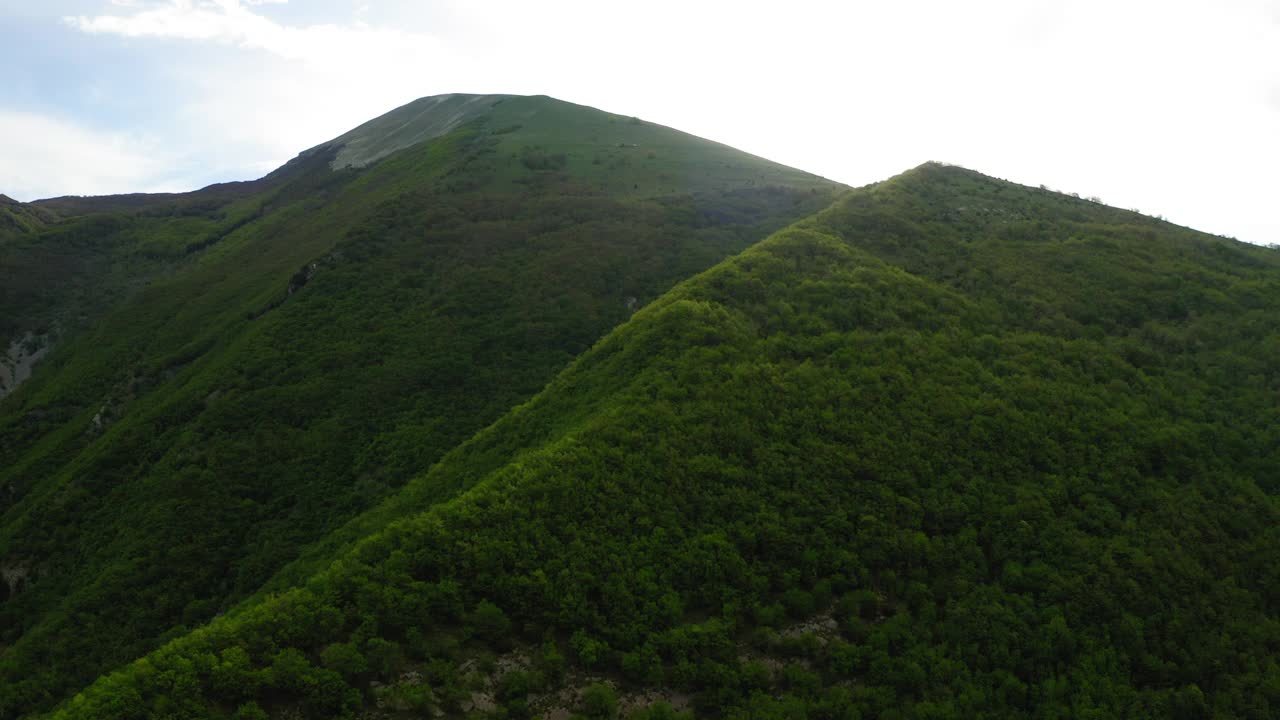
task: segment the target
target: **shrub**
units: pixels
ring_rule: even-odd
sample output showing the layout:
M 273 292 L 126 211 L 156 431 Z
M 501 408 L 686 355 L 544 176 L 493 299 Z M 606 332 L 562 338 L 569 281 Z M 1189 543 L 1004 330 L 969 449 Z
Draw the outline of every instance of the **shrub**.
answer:
M 616 717 L 618 710 L 618 701 L 615 691 L 608 684 L 599 683 L 589 686 L 582 694 L 581 711 L 584 716 L 597 720 L 606 720 Z

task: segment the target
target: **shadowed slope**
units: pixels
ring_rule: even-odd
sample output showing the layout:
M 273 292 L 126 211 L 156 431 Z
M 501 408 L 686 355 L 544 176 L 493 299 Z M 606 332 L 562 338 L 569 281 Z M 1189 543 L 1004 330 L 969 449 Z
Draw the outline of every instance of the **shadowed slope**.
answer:
M 24 576 L 0 603 L 0 713 L 8 715 L 49 706 L 80 685 L 231 607 L 313 543 L 399 488 L 409 477 L 534 393 L 599 336 L 676 283 L 828 203 L 837 185 L 668 129 L 612 121 L 613 115 L 544 98 L 510 98 L 500 104 L 539 132 L 527 137 L 494 114 L 479 114 L 441 137 L 396 152 L 367 168 L 329 169 L 338 147 L 308 151 L 282 169 L 273 187 L 202 220 L 198 235 L 179 232 L 180 215 L 86 216 L 75 223 L 114 223 L 112 233 L 86 233 L 107 266 L 140 247 L 157 246 L 158 269 L 124 293 L 111 310 L 54 350 L 29 382 L 0 406 L 0 563 Z M 599 143 L 635 145 L 642 136 L 682 168 L 701 168 L 700 153 L 717 160 L 695 188 L 643 165 L 617 169 L 625 183 L 580 156 L 579 126 L 600 127 Z

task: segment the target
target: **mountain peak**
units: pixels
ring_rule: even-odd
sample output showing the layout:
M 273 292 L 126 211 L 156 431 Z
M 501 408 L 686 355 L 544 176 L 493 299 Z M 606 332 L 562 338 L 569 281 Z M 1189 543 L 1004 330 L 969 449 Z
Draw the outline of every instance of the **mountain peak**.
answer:
M 321 146 L 339 149 L 330 166 L 335 170 L 350 167 L 364 167 L 397 151 L 444 135 L 465 122 L 488 112 L 495 104 L 514 96 L 499 94 L 478 95 L 474 94 L 451 93 L 420 98 L 367 122 Z

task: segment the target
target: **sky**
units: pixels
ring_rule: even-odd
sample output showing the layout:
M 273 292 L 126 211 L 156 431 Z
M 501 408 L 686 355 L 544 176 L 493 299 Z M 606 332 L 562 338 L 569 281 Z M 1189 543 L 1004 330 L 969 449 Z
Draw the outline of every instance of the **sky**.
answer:
M 23 201 L 58 195 L 191 190 L 215 182 L 258 178 L 303 151 L 417 97 L 450 92 L 542 94 L 668 125 L 857 187 L 934 159 L 1017 182 L 1077 193 L 1217 234 L 1261 244 L 1280 243 L 1280 0 L 1017 0 L 735 1 L 696 0 L 229 0 L 0 0 L 0 192 Z

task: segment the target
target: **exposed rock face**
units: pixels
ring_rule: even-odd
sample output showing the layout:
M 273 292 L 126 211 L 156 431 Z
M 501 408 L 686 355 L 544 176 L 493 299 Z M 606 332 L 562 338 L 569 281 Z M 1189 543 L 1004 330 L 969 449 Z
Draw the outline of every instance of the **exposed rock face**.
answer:
M 51 347 L 48 336 L 36 336 L 29 332 L 22 337 L 11 342 L 4 355 L 0 357 L 0 399 L 9 394 L 30 377 L 35 363 L 47 354 Z
M 445 135 L 463 123 L 489 111 L 495 103 L 512 96 L 500 95 L 447 94 L 421 98 L 368 122 L 320 147 L 340 147 L 330 166 L 335 170 L 347 167 L 364 167 L 396 151 Z
M 25 565 L 18 563 L 7 563 L 4 565 L 0 566 L 0 579 L 3 579 L 7 590 L 6 598 L 11 597 L 19 591 L 28 578 L 28 569 Z

